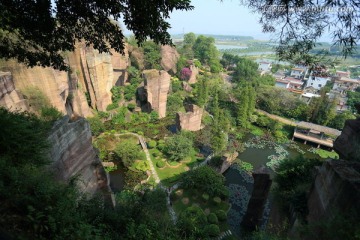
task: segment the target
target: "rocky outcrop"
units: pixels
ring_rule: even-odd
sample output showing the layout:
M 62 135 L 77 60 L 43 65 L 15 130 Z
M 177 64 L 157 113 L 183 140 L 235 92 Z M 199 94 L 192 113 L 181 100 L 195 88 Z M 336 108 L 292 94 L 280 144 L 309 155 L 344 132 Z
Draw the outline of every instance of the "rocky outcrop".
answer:
M 143 51 L 139 48 L 134 46 L 130 46 L 128 47 L 130 62 L 131 60 L 131 65 L 136 67 L 141 70 L 145 69 L 144 68 L 144 55 Z
M 252 174 L 254 181 L 253 189 L 251 197 L 248 204 L 246 213 L 241 224 L 245 229 L 249 231 L 253 231 L 260 228 L 263 220 L 265 205 L 267 201 L 269 194 L 272 181 L 270 178 L 270 171 L 265 166 L 261 166 L 259 169 L 255 170 Z
M 198 131 L 202 128 L 201 123 L 203 113 L 203 109 L 195 105 L 192 104 L 187 106 L 186 107 L 187 112 L 185 113 L 178 112 L 176 116 L 176 120 L 177 128 L 180 130 L 194 131 Z
M 233 163 L 237 157 L 238 156 L 238 152 L 234 152 L 232 153 L 226 153 L 221 157 L 222 163 L 220 170 L 220 173 L 223 174 Z
M 101 54 L 97 51 L 92 49 L 85 49 L 86 66 L 83 68 L 87 68 L 89 74 L 88 75 L 90 79 L 87 79 L 88 85 L 91 85 L 88 90 L 93 92 L 93 97 L 92 101 L 96 102 L 96 108 L 100 111 L 106 111 L 107 106 L 112 103 L 111 97 L 112 95 L 110 91 L 113 85 L 114 78 L 111 55 L 106 53 Z
M 92 145 L 92 138 L 89 124 L 85 119 L 80 118 L 75 121 L 71 121 L 67 115 L 55 123 L 48 138 L 51 147 L 50 149 L 49 156 L 52 162 L 50 167 L 54 172 L 58 180 L 67 182 L 74 177 L 77 177 L 77 185 L 81 191 L 92 196 L 99 191 L 107 188 L 107 177 L 95 150 Z
M 148 106 L 149 109 L 154 110 L 159 113 L 159 118 L 162 118 L 166 116 L 166 112 L 167 96 L 169 91 L 170 85 L 170 75 L 165 71 L 161 71 L 153 69 L 151 70 L 147 70 L 143 71 L 143 76 L 145 80 L 145 86 L 144 88 Z
M 191 75 L 188 81 L 189 84 L 193 84 L 197 82 L 197 76 L 199 73 L 199 71 L 197 67 L 193 65 L 190 65 Z
M 335 140 L 334 145 L 334 149 L 339 155 L 341 159 L 343 159 L 353 161 L 359 161 L 360 163 L 360 118 L 359 118 L 355 120 L 347 120 L 343 129 L 340 136 Z
M 27 88 L 32 87 L 40 90 L 49 100 L 50 104 L 65 114 L 88 117 L 92 115 L 92 111 L 89 107 L 85 93 L 89 95 L 91 108 L 104 111 L 111 102 L 111 88 L 115 85 L 119 85 L 124 84 L 127 80 L 127 72 L 126 70 L 129 65 L 129 58 L 126 47 L 124 56 L 111 50 L 111 54 L 102 54 L 89 47 L 87 49 L 83 43 L 77 43 L 74 52 L 64 54 L 67 62 L 70 68 L 70 72 L 59 71 L 49 68 L 38 67 L 28 68 L 24 65 L 13 61 L 4 62 L 0 67 L 1 71 L 10 72 L 2 76 L 8 75 L 8 78 L 3 77 L 3 85 L 0 85 L 0 91 L 4 93 L 0 99 L 0 105 L 10 109 L 32 110 L 27 104 L 26 95 L 23 100 L 21 93 L 25 93 Z M 11 84 L 12 88 L 8 88 Z
M 161 45 L 161 65 L 163 69 L 171 74 L 175 74 L 177 71 L 177 62 L 179 58 L 179 55 L 176 49 L 177 48 L 172 47 L 168 45 Z
M 355 210 L 360 210 L 360 162 L 355 162 L 340 160 L 328 160 L 320 167 L 308 198 L 308 205 L 309 213 L 308 218 L 309 224 L 322 220 L 328 220 L 333 218 L 335 214 L 344 213 Z
M 128 74 L 127 69 L 130 64 L 129 53 L 128 55 L 127 45 L 125 45 L 124 54 L 121 54 L 117 52 L 112 50 L 111 53 L 111 59 L 113 71 L 113 84 L 111 85 L 121 86 L 119 85 L 124 85 L 128 80 Z
M 190 92 L 194 89 L 190 86 L 190 84 L 186 82 L 182 82 L 183 91 L 184 89 L 186 92 Z
M 24 111 L 29 109 L 28 103 L 27 102 L 22 95 L 18 90 L 16 90 L 11 72 L 0 72 L 0 106 L 16 111 L 18 110 L 20 111 Z

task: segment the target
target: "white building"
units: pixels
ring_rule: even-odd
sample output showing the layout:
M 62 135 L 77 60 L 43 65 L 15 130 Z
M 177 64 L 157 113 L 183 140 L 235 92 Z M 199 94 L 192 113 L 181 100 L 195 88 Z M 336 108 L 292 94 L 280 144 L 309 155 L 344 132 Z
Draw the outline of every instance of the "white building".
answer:
M 306 69 L 300 68 L 292 68 L 291 71 L 290 76 L 295 78 L 300 79 L 304 77 L 306 71 L 304 70 Z
M 259 62 L 259 65 L 258 70 L 262 72 L 267 72 L 271 70 L 271 68 L 272 64 L 270 62 L 266 62 L 262 61 L 264 62 Z
M 318 90 L 319 90 L 326 85 L 327 82 L 331 80 L 329 76 L 326 76 L 326 74 L 317 76 L 312 73 L 311 73 L 307 81 L 306 87 L 312 87 Z

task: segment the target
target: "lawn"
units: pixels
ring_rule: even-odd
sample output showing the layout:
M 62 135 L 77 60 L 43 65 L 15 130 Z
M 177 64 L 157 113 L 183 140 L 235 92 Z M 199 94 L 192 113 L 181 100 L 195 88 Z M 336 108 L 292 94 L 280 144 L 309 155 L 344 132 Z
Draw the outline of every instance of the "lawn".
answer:
M 227 201 L 222 201 L 218 204 L 214 202 L 212 196 L 206 202 L 202 197 L 202 193 L 194 189 L 188 189 L 184 190 L 179 188 L 177 191 L 173 192 L 171 196 L 173 207 L 175 211 L 178 215 L 188 207 L 195 205 L 201 207 L 207 216 L 211 213 L 215 213 L 218 210 L 222 210 L 228 212 L 230 205 Z M 228 226 L 226 221 L 222 222 L 219 222 L 219 225 L 221 232 L 228 230 Z
M 153 153 L 154 149 L 150 149 L 149 151 L 151 156 L 152 161 L 156 171 L 163 185 L 167 186 L 171 186 L 177 181 L 178 181 L 181 176 L 181 174 L 187 171 L 193 167 L 199 162 L 200 162 L 205 159 L 204 158 L 200 158 L 196 156 L 195 157 L 195 153 L 185 161 L 180 161 L 179 163 L 175 162 L 170 162 L 172 163 L 167 162 L 165 158 L 161 155 L 157 157 L 154 157 L 152 153 Z M 164 161 L 165 163 L 164 167 L 162 168 L 158 168 L 155 164 L 159 161 Z

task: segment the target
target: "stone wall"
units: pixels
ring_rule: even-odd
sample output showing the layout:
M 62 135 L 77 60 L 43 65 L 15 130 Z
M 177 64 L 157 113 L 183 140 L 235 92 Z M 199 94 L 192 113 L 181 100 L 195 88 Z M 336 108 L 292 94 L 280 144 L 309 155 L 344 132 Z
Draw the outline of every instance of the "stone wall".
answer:
M 80 118 L 75 121 L 71 121 L 69 117 L 67 115 L 55 123 L 49 135 L 48 140 L 51 147 L 49 152 L 49 156 L 52 162 L 49 168 L 54 171 L 57 179 L 61 181 L 68 182 L 73 176 L 78 178 L 77 184 L 80 190 L 92 196 L 99 191 L 107 188 L 107 177 L 95 150 L 92 145 L 92 138 L 89 123 L 84 118 Z
M 203 109 L 195 105 L 191 104 L 186 107 L 187 112 L 185 113 L 178 112 L 177 114 L 176 121 L 177 128 L 180 130 L 194 131 L 198 131 L 202 128 L 201 123 L 203 113 Z
M 165 71 L 161 70 L 161 71 L 153 69 L 149 70 L 143 70 L 143 76 L 145 80 L 145 93 L 148 105 L 149 105 L 149 109 L 154 110 L 159 113 L 159 118 L 162 118 L 166 116 L 166 112 L 167 96 L 169 91 L 170 85 L 170 75 Z

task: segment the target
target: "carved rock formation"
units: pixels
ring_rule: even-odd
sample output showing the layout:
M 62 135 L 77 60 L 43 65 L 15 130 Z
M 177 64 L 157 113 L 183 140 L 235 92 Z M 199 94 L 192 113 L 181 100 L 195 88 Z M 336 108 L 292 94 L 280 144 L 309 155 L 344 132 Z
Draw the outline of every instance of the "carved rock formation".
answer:
M 112 54 L 111 59 L 113 71 L 113 86 L 116 85 L 116 86 L 123 85 L 128 81 L 128 74 L 127 69 L 130 64 L 129 55 L 127 49 L 127 45 L 125 45 L 124 54 L 125 55 L 120 54 L 115 51 L 111 51 Z
M 253 231 L 259 228 L 261 225 L 262 220 L 266 202 L 268 198 L 269 193 L 272 182 L 269 171 L 266 167 L 263 166 L 253 172 L 252 175 L 254 179 L 254 184 L 252 194 L 248 204 L 247 210 L 245 215 L 241 224 L 244 228 L 250 231 Z
M 164 70 L 171 73 L 171 74 L 175 74 L 177 71 L 177 65 L 176 65 L 179 58 L 179 55 L 176 49 L 177 48 L 172 47 L 168 45 L 161 45 L 161 65 Z
M 143 71 L 143 76 L 145 79 L 145 87 L 146 97 L 149 109 L 154 110 L 159 113 L 159 118 L 162 118 L 166 116 L 166 111 L 167 97 L 170 85 L 170 75 L 165 71 L 161 71 L 153 69 L 151 70 L 147 70 Z
M 57 180 L 68 182 L 72 177 L 77 176 L 77 184 L 80 190 L 92 196 L 99 191 L 107 188 L 107 177 L 95 150 L 92 145 L 92 138 L 89 124 L 85 119 L 81 118 L 75 121 L 70 121 L 69 117 L 66 116 L 56 122 L 55 123 L 49 135 L 48 140 L 51 147 L 49 152 L 49 156 L 52 161 L 50 167 L 56 175 Z
M 233 163 L 237 157 L 238 156 L 238 152 L 234 152 L 232 153 L 226 153 L 221 157 L 222 163 L 220 170 L 220 173 L 223 174 Z
M 188 81 L 189 84 L 193 84 L 197 82 L 197 76 L 199 72 L 198 68 L 193 65 L 190 65 L 191 75 Z
M 15 89 L 15 87 L 11 73 L 12 72 L 0 72 L 0 106 L 2 106 L 8 109 L 15 110 L 24 111 L 29 109 L 28 103 L 27 102 L 19 91 Z
M 92 49 L 86 49 L 85 52 L 87 68 L 89 73 L 90 81 L 88 84 L 88 86 L 91 84 L 89 91 L 93 91 L 94 102 L 96 103 L 96 108 L 100 111 L 106 111 L 107 106 L 112 103 L 111 97 L 112 95 L 110 91 L 113 85 L 114 78 L 111 55 L 106 53 L 99 54 L 101 53 Z
M 309 224 L 322 220 L 333 218 L 335 214 L 341 213 L 345 213 L 356 210 L 360 211 L 360 162 L 355 162 L 340 160 L 328 160 L 320 167 L 318 173 L 314 182 L 308 198 L 308 205 L 309 213 L 308 218 Z
M 176 116 L 176 124 L 178 129 L 180 130 L 195 131 L 199 131 L 201 128 L 201 122 L 203 113 L 203 109 L 193 104 L 191 104 L 185 107 L 187 112 L 185 113 L 178 112 Z
M 334 145 L 334 149 L 339 155 L 341 159 L 343 159 L 353 161 L 360 161 L 360 118 L 353 120 L 347 120 L 343 129 L 340 136 L 335 140 Z

